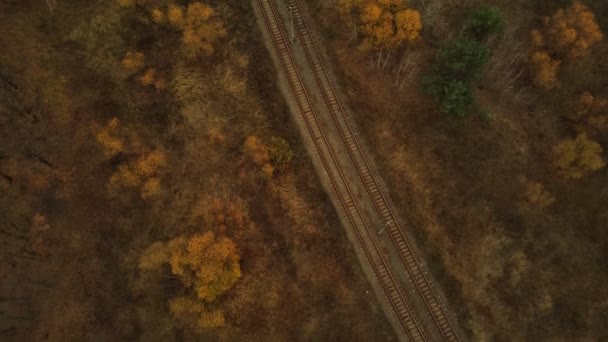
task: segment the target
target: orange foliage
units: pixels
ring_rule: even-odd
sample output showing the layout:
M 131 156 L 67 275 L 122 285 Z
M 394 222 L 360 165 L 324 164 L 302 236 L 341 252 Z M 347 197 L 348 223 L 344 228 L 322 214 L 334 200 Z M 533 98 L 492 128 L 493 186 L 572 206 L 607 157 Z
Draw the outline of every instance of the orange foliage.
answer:
M 156 70 L 152 68 L 148 68 L 144 73 L 139 79 L 140 83 L 145 86 L 151 85 L 154 83 L 155 79 Z
M 186 287 L 194 288 L 198 298 L 207 302 L 211 302 L 231 288 L 239 278 L 241 274 L 239 262 L 239 256 L 235 244 L 227 237 L 216 238 L 212 232 L 207 232 L 200 234 L 196 234 L 188 238 L 180 237 L 169 242 L 170 256 L 170 264 L 172 273 L 178 277 Z
M 575 1 L 570 8 L 558 10 L 552 17 L 544 19 L 545 28 L 543 32 L 544 40 L 547 48 L 553 51 L 569 58 L 578 58 L 584 56 L 589 48 L 603 38 L 603 36 L 593 14 L 588 7 L 579 1 Z
M 270 163 L 270 156 L 268 148 L 262 141 L 260 138 L 254 135 L 252 135 L 247 137 L 244 143 L 243 148 L 244 153 L 250 157 L 257 166 L 261 167 L 262 172 L 266 175 L 270 177 L 274 171 L 274 167 Z
M 361 47 L 365 50 L 373 48 L 384 49 L 391 49 L 396 47 L 405 41 L 411 42 L 417 39 L 422 26 L 421 17 L 418 11 L 411 9 L 407 9 L 405 1 L 399 0 L 379 0 L 373 1 L 369 0 L 362 4 L 360 9 L 359 18 L 360 27 L 364 37 Z
M 534 84 L 540 87 L 547 89 L 553 88 L 558 84 L 557 75 L 561 61 L 552 59 L 545 51 L 538 51 L 533 53 L 530 59 L 530 66 Z
M 121 63 L 126 72 L 130 73 L 134 73 L 142 69 L 144 65 L 144 53 L 137 51 L 128 51 L 122 59 Z
M 583 130 L 592 133 L 604 132 L 608 131 L 608 99 L 603 97 L 595 97 L 589 92 L 584 92 L 579 97 L 573 118 L 579 125 L 579 130 Z

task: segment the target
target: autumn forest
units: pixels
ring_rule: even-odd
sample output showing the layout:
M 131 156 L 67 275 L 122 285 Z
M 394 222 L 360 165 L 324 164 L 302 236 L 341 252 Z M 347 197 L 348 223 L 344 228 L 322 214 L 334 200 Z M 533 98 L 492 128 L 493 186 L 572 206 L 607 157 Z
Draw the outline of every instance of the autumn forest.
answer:
M 0 0 L 0 340 L 14 341 L 395 341 L 403 339 L 386 313 L 386 298 L 377 295 L 342 215 L 324 171 L 318 169 L 309 139 L 302 134 L 267 32 L 258 7 L 262 1 L 193 0 Z M 608 3 L 601 0 L 330 0 L 299 0 L 342 102 L 347 103 L 350 121 L 397 213 L 446 302 L 463 341 L 600 340 L 608 337 L 608 174 L 608 62 Z M 286 19 L 286 30 L 298 28 Z M 294 54 L 301 53 L 294 37 Z M 270 0 L 285 7 L 288 1 Z

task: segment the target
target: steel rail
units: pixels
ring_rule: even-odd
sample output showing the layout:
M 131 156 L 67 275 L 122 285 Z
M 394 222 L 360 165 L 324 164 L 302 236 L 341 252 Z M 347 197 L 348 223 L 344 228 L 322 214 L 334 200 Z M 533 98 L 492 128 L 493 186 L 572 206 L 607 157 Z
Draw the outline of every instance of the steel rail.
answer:
M 263 16 L 275 47 L 278 53 L 289 84 L 317 152 L 328 175 L 332 186 L 340 202 L 366 256 L 387 297 L 388 301 L 395 312 L 409 339 L 413 341 L 427 341 L 425 334 L 416 319 L 383 256 L 379 247 L 373 238 L 373 233 L 354 199 L 352 193 L 336 159 L 333 151 L 322 129 L 297 69 L 275 6 L 274 2 L 270 0 L 259 0 Z M 339 176 L 343 187 L 348 196 L 342 194 L 319 142 L 324 144 Z M 357 217 L 360 221 L 372 242 L 377 257 L 373 256 L 356 224 Z

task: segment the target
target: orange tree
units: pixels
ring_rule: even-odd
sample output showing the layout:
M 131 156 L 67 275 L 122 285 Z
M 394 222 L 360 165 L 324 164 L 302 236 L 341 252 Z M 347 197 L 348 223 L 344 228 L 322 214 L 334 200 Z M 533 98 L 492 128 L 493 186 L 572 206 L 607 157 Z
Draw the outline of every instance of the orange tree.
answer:
M 406 2 L 402 0 L 370 0 L 364 2 L 359 5 L 359 11 L 358 20 L 361 32 L 364 37 L 361 46 L 363 50 L 378 49 L 394 49 L 405 41 L 412 42 L 418 38 L 422 25 L 420 13 L 416 10 L 407 8 Z

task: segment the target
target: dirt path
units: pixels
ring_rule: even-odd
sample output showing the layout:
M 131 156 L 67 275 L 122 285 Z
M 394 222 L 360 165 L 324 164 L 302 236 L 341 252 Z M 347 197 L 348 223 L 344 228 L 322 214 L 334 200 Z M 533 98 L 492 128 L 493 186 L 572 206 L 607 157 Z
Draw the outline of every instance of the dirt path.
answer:
M 437 327 L 422 297 L 418 295 L 416 287 L 403 263 L 398 251 L 386 232 L 377 234 L 385 229 L 385 222 L 376 210 L 372 199 L 361 179 L 347 147 L 342 140 L 338 127 L 332 118 L 332 114 L 324 100 L 323 94 L 317 83 L 301 43 L 293 30 L 290 14 L 285 0 L 276 1 L 283 23 L 292 41 L 291 50 L 297 67 L 309 97 L 310 103 L 314 108 L 329 146 L 336 158 L 336 165 L 328 166 L 322 162 L 293 94 L 261 13 L 258 0 L 252 0 L 258 23 L 264 36 L 265 44 L 273 59 L 278 75 L 279 87 L 289 106 L 306 144 L 306 148 L 310 155 L 323 184 L 340 216 L 344 228 L 362 267 L 386 315 L 400 339 L 407 339 L 406 333 L 386 296 L 384 291 L 364 252 L 362 244 L 374 244 L 380 247 L 381 257 L 388 261 L 389 266 L 409 306 L 413 308 L 415 318 L 423 328 L 422 334 L 424 338 L 432 341 L 444 339 Z M 348 187 L 362 213 L 365 220 L 374 233 L 366 236 L 364 243 L 357 239 L 355 228 L 342 208 L 342 205 L 328 177 L 328 173 L 335 173 L 338 167 L 344 176 Z M 380 189 L 385 194 L 389 193 L 383 183 L 377 176 L 379 172 L 374 172 Z M 368 149 L 363 146 L 363 152 L 367 156 L 372 172 L 376 169 L 373 162 L 369 157 Z M 403 232 L 411 246 L 413 240 L 407 233 Z M 340 90 L 336 89 L 337 96 L 343 99 Z M 423 270 L 429 279 L 428 270 L 423 265 Z M 354 134 L 357 135 L 357 128 L 353 126 Z M 332 71 L 328 70 L 331 79 Z M 390 200 L 388 204 L 393 207 Z

